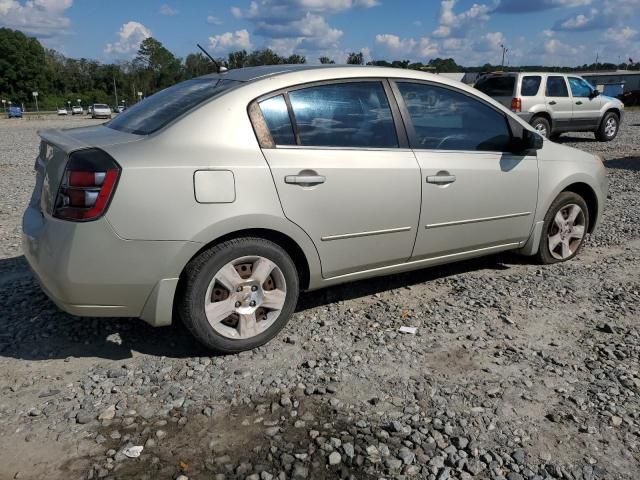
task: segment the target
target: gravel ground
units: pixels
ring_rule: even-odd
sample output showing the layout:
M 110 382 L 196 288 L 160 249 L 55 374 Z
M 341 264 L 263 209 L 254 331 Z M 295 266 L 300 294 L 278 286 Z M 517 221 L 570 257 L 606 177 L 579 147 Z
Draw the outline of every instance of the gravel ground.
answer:
M 37 149 L 36 129 L 55 126 L 92 124 L 92 120 L 72 118 L 32 121 L 0 121 L 0 462 L 0 478 L 288 479 L 321 478 L 382 478 L 543 480 L 638 479 L 640 466 L 640 112 L 629 112 L 618 138 L 610 144 L 596 143 L 591 134 L 562 136 L 561 142 L 606 156 L 612 188 L 603 223 L 576 261 L 544 268 L 509 254 L 352 284 L 303 295 L 294 318 L 278 338 L 256 351 L 228 357 L 211 357 L 192 340 L 180 325 L 155 330 L 139 320 L 75 318 L 60 312 L 39 290 L 21 255 L 18 226 L 33 185 L 33 164 Z M 417 327 L 417 335 L 397 333 L 403 325 Z

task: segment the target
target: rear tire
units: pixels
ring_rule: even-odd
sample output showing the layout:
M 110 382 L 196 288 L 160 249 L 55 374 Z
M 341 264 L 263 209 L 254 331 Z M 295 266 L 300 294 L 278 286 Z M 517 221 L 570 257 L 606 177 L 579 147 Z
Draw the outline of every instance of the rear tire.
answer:
M 248 237 L 225 241 L 207 250 L 191 261 L 185 270 L 184 288 L 177 304 L 177 312 L 187 328 L 197 340 L 210 350 L 225 354 L 254 349 L 268 342 L 286 325 L 296 306 L 299 290 L 299 281 L 296 266 L 290 257 L 280 246 L 266 239 Z
M 545 217 L 537 257 L 540 264 L 553 264 L 570 260 L 578 254 L 583 245 L 589 228 L 590 220 L 587 204 L 581 196 L 573 192 L 561 192 L 551 205 Z
M 545 117 L 541 116 L 535 116 L 531 121 L 531 126 L 541 135 L 547 138 L 549 138 L 551 134 L 551 126 L 549 121 Z
M 596 132 L 596 140 L 603 142 L 607 142 L 611 141 L 615 139 L 618 133 L 619 129 L 619 119 L 618 115 L 613 112 L 607 112 L 603 118 L 599 128 Z

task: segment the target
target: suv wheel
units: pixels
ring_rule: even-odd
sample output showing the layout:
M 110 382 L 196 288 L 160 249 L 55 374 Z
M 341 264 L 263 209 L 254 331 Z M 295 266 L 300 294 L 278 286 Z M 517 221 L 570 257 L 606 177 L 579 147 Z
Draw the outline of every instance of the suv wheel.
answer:
M 597 140 L 605 142 L 614 140 L 617 135 L 619 128 L 619 119 L 617 115 L 612 112 L 608 112 L 604 117 L 598 130 L 596 133 Z
M 589 225 L 589 215 L 586 203 L 582 197 L 572 192 L 562 192 L 554 201 L 546 214 L 543 227 L 543 233 L 537 256 L 540 263 L 549 264 L 567 261 L 575 257 L 584 243 Z
M 185 287 L 178 305 L 178 312 L 184 324 L 195 337 L 208 348 L 220 353 L 234 353 L 259 347 L 273 338 L 287 323 L 295 308 L 299 290 L 298 274 L 294 263 L 286 252 L 273 242 L 259 238 L 239 238 L 220 243 L 197 257 L 187 266 Z
M 548 138 L 551 133 L 551 126 L 548 120 L 545 117 L 539 116 L 533 118 L 531 122 L 532 127 L 541 135 Z

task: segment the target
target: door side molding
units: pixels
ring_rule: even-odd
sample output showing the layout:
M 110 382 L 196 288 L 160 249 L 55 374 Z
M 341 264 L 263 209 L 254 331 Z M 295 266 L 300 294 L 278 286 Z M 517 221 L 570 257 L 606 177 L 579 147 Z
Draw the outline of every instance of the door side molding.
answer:
M 431 224 L 425 225 L 425 229 L 429 229 L 452 226 L 459 225 L 492 221 L 506 219 L 522 217 L 531 215 L 533 212 L 523 212 L 521 213 L 516 213 L 496 216 L 486 217 L 471 219 L 456 221 Z

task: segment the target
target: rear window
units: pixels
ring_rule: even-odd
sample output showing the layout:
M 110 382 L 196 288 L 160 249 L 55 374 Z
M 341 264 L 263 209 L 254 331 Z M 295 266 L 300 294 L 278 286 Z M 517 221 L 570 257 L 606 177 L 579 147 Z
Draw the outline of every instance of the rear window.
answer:
M 474 87 L 489 96 L 494 97 L 513 97 L 515 85 L 516 76 L 500 75 L 502 76 L 487 76 L 480 78 Z
M 119 115 L 106 126 L 117 130 L 140 135 L 148 135 L 160 129 L 190 110 L 209 99 L 240 83 L 236 81 L 216 78 L 200 78 L 183 82 L 163 90 L 147 98 Z
M 97 108 L 104 109 L 108 108 L 108 106 L 104 104 L 95 104 L 94 107 Z
M 536 96 L 540 88 L 542 78 L 539 76 L 526 76 L 522 78 L 521 92 L 521 96 Z

